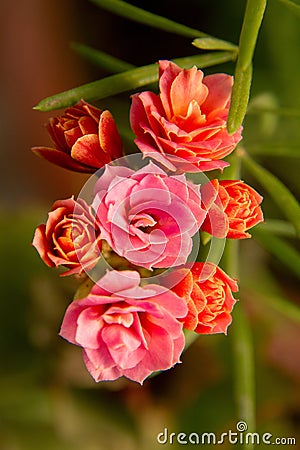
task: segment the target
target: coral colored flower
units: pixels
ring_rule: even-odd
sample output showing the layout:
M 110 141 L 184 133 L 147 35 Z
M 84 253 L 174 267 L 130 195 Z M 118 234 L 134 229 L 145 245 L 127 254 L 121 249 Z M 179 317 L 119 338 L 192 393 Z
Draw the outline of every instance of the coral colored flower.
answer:
M 40 147 L 32 147 L 34 153 L 59 166 L 72 170 L 80 172 L 93 172 L 107 163 L 122 156 L 122 143 L 114 120 L 111 114 L 108 110 L 102 111 L 82 100 L 74 106 L 66 109 L 64 115 L 50 119 L 47 128 L 56 148 Z
M 236 301 L 231 292 L 238 292 L 238 287 L 236 281 L 231 278 L 221 269 L 213 263 L 209 263 L 195 262 L 191 269 L 180 269 L 180 276 L 185 273 L 185 277 L 176 285 L 172 289 L 177 295 L 185 299 L 189 311 L 183 322 L 185 328 L 201 334 L 226 333 L 232 319 L 230 314 Z
M 135 142 L 144 155 L 154 158 L 170 170 L 175 172 L 176 168 L 186 172 L 206 171 L 214 169 L 222 169 L 230 164 L 221 160 L 231 153 L 241 139 L 241 127 L 236 133 L 229 135 L 226 128 L 233 82 L 233 78 L 226 74 L 214 74 L 203 77 L 203 72 L 194 66 L 190 69 L 182 69 L 172 62 L 164 60 L 159 62 L 159 84 L 160 92 L 158 96 L 152 92 L 146 91 L 133 96 L 130 114 L 131 126 L 137 137 Z
M 211 180 L 217 194 L 214 202 L 210 208 L 202 227 L 202 229 L 217 237 L 225 237 L 239 239 L 252 237 L 247 231 L 256 224 L 263 221 L 263 214 L 260 205 L 263 199 L 254 189 L 242 181 L 238 180 L 223 180 L 218 182 L 218 180 Z M 226 224 L 226 231 L 224 235 L 218 234 L 218 228 L 216 224 L 225 216 Z M 207 184 L 201 189 L 202 197 L 205 198 L 206 194 Z M 211 199 L 212 195 L 209 188 L 208 194 Z
M 140 383 L 154 371 L 169 369 L 179 362 L 180 355 L 184 346 L 184 337 L 180 320 L 187 314 L 187 308 L 185 302 L 171 291 L 163 290 L 160 286 L 152 284 L 143 287 L 139 285 L 141 279 L 137 271 L 108 271 L 104 277 L 96 283 L 87 297 L 72 302 L 66 311 L 60 332 L 60 335 L 72 343 L 82 347 L 84 361 L 87 368 L 96 381 L 113 380 L 123 376 Z
M 185 175 L 169 176 L 161 169 L 151 162 L 136 172 L 126 167 L 107 165 L 103 174 L 99 179 L 95 188 L 96 194 L 93 205 L 99 221 L 102 236 L 119 256 L 124 257 L 133 264 L 151 269 L 175 266 L 185 263 L 192 249 L 192 237 L 198 230 L 204 219 L 206 212 L 201 206 L 200 187 L 186 180 Z
M 33 241 L 33 245 L 37 250 L 43 261 L 50 267 L 57 267 L 62 265 L 70 269 L 62 275 L 80 274 L 85 270 L 89 270 L 96 265 L 101 255 L 101 241 L 100 230 L 91 208 L 81 198 L 76 202 L 72 196 L 71 198 L 57 201 L 53 204 L 52 209 L 49 213 L 47 223 L 41 225 L 36 229 Z

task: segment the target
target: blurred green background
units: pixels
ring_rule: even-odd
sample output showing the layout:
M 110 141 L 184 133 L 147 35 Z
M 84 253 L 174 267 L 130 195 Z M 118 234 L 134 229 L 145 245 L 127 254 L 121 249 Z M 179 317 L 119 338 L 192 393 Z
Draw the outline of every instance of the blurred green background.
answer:
M 0 380 L 0 450 L 149 450 L 161 447 L 155 437 L 167 427 L 169 431 L 220 433 L 232 429 L 239 420 L 234 392 L 233 323 L 227 336 L 202 336 L 182 355 L 183 364 L 145 382 L 143 387 L 124 379 L 111 383 L 95 384 L 84 367 L 80 350 L 57 337 L 64 312 L 76 289 L 75 280 L 59 277 L 57 272 L 44 266 L 31 244 L 35 227 L 44 220 L 53 202 L 79 192 L 87 177 L 57 168 L 35 157 L 30 151 L 30 146 L 50 144 L 43 125 L 52 114 L 33 111 L 32 107 L 42 98 L 110 74 L 86 62 L 69 47 L 71 42 L 81 42 L 137 65 L 149 64 L 164 58 L 169 59 L 198 53 L 190 40 L 130 22 L 105 11 L 86 0 L 25 0 L 19 3 L 3 0 L 0 5 L 1 61 L 0 83 L 1 183 L 0 197 L 1 299 L 0 333 L 1 357 Z M 288 318 L 283 306 L 285 301 L 300 307 L 297 260 L 286 264 L 267 249 L 257 232 L 257 238 L 241 242 L 240 283 L 239 297 L 245 308 L 251 325 L 254 343 L 258 431 L 271 433 L 275 436 L 295 436 L 300 446 L 300 335 L 299 314 Z M 245 121 L 243 145 L 255 159 L 281 179 L 294 195 L 299 197 L 300 103 L 300 19 L 278 0 L 269 0 L 255 55 L 250 109 Z M 246 2 L 239 0 L 186 0 L 134 1 L 130 3 L 237 44 Z M 283 219 L 282 213 L 251 173 L 244 171 L 241 177 L 265 196 L 263 207 L 267 219 Z M 104 107 L 109 105 L 118 123 L 128 126 L 129 95 L 125 94 L 99 103 Z M 204 71 L 208 73 L 217 71 L 234 72 L 234 64 L 224 64 Z M 295 250 L 300 246 L 290 232 L 283 241 Z M 266 109 L 279 108 L 280 114 L 255 112 L 255 105 Z M 222 448 L 232 448 L 227 443 Z

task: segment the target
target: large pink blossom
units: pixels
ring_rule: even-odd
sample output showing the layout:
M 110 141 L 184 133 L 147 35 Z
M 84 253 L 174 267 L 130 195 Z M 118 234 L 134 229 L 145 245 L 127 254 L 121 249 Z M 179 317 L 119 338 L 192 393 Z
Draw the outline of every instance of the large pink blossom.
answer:
M 182 69 L 172 62 L 164 60 L 159 62 L 159 84 L 160 92 L 158 96 L 148 91 L 133 95 L 130 114 L 131 126 L 136 136 L 136 144 L 145 156 L 150 156 L 163 164 L 169 169 L 174 171 L 178 169 L 188 172 L 205 171 L 215 169 L 222 169 L 229 165 L 222 159 L 232 152 L 241 139 L 241 127 L 236 133 L 229 135 L 226 128 L 233 81 L 233 77 L 222 73 L 210 75 L 203 77 L 203 72 L 194 66 L 190 69 Z
M 161 169 L 151 162 L 146 166 L 136 171 L 125 167 L 107 165 L 103 174 L 96 184 L 96 194 L 93 205 L 97 215 L 102 236 L 116 253 L 136 265 L 148 268 L 165 268 L 185 263 L 192 249 L 192 237 L 199 229 L 204 219 L 206 212 L 201 206 L 200 187 L 186 180 L 185 175 L 169 176 Z
M 179 362 L 180 355 L 184 347 L 184 337 L 180 320 L 187 314 L 187 308 L 184 300 L 171 291 L 163 290 L 160 286 L 152 284 L 144 287 L 139 286 L 140 277 L 137 271 L 108 271 L 104 277 L 95 284 L 88 296 L 82 299 L 73 301 L 67 309 L 60 331 L 60 335 L 72 343 L 83 347 L 83 357 L 87 368 L 96 381 L 107 380 L 114 380 L 122 376 L 141 383 L 154 371 L 169 369 Z

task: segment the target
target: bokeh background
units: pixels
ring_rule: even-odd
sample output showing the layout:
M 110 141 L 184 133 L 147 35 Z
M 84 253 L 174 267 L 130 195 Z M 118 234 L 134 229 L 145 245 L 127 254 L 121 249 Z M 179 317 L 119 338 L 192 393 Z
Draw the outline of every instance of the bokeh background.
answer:
M 0 344 L 1 352 L 0 383 L 0 450 L 149 450 L 162 447 L 156 443 L 156 435 L 166 427 L 171 431 L 220 433 L 232 429 L 241 418 L 237 416 L 234 392 L 234 368 L 231 326 L 228 336 L 201 336 L 183 355 L 183 363 L 172 370 L 146 381 L 143 387 L 125 380 L 109 383 L 95 384 L 82 364 L 81 351 L 58 337 L 58 330 L 65 310 L 72 298 L 76 285 L 74 280 L 59 277 L 57 272 L 44 266 L 31 244 L 35 227 L 44 220 L 54 200 L 76 195 L 87 178 L 53 166 L 33 155 L 30 150 L 32 146 L 50 144 L 44 124 L 53 113 L 41 113 L 31 109 L 42 98 L 110 74 L 84 60 L 71 47 L 71 42 L 80 42 L 111 54 L 136 65 L 150 64 L 158 60 L 196 54 L 197 50 L 190 44 L 190 40 L 130 22 L 105 11 L 87 0 L 25 0 L 21 2 L 0 1 L 0 103 L 1 169 L 0 210 L 1 286 Z M 256 374 L 258 430 L 280 436 L 295 436 L 300 446 L 300 327 L 296 320 L 288 319 L 272 305 L 273 298 L 282 298 L 300 307 L 299 284 L 294 272 L 266 250 L 260 242 L 253 239 L 241 243 L 241 281 L 240 300 L 245 306 L 253 334 Z M 259 37 L 254 62 L 254 77 L 251 96 L 254 103 L 297 111 L 292 114 L 248 114 L 245 123 L 244 144 L 251 155 L 282 180 L 298 198 L 300 191 L 298 157 L 272 155 L 272 146 L 280 145 L 300 151 L 300 87 L 300 20 L 278 0 L 270 0 Z M 130 3 L 237 44 L 246 2 L 241 0 L 164 0 L 159 2 L 131 0 Z M 99 106 L 110 107 L 117 121 L 126 126 L 128 122 L 129 98 L 127 94 L 100 102 Z M 281 213 L 250 173 L 243 172 L 243 178 L 265 196 L 264 209 L 267 218 L 282 219 Z M 224 64 L 204 72 L 224 71 L 233 74 L 234 64 Z M 292 236 L 287 242 L 294 248 L 300 247 Z M 269 151 L 260 151 L 265 146 Z

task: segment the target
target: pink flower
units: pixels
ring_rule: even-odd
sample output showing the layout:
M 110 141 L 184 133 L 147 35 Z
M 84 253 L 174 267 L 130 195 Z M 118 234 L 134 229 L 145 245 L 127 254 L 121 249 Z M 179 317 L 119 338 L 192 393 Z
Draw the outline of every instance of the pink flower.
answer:
M 204 219 L 206 212 L 201 207 L 200 187 L 186 180 L 185 175 L 169 176 L 161 169 L 151 162 L 146 166 L 135 172 L 127 167 L 107 165 L 103 174 L 96 184 L 96 194 L 93 205 L 98 218 L 102 236 L 119 256 L 124 257 L 133 264 L 151 269 L 171 267 L 185 263 L 192 249 L 192 237 L 198 230 Z
M 49 213 L 47 223 L 41 225 L 36 229 L 33 241 L 33 245 L 37 250 L 43 261 L 50 267 L 57 267 L 62 265 L 70 269 L 62 275 L 80 274 L 85 270 L 89 270 L 96 265 L 101 255 L 101 241 L 100 230 L 91 208 L 81 198 L 76 202 L 72 196 L 71 198 L 57 201 L 53 204 L 52 209 Z
M 122 145 L 120 137 L 112 115 L 108 110 L 102 111 L 82 100 L 75 105 L 65 110 L 65 114 L 60 117 L 51 118 L 47 126 L 48 131 L 54 143 L 55 148 L 41 147 L 33 147 L 32 151 L 36 154 L 55 164 L 68 169 L 80 172 L 93 172 L 107 163 L 122 156 Z
M 182 323 L 178 320 L 186 316 L 187 310 L 185 302 L 172 292 L 162 289 L 159 285 L 150 284 L 144 287 L 139 286 L 140 277 L 137 271 L 108 271 L 104 277 L 96 283 L 87 297 L 72 302 L 66 311 L 60 332 L 60 335 L 72 343 L 82 347 L 84 361 L 88 370 L 96 381 L 109 380 L 114 380 L 122 376 L 141 383 L 154 371 L 169 369 L 179 362 L 179 358 L 184 346 L 184 337 L 182 329 Z
M 201 189 L 202 199 L 205 199 L 207 195 L 211 200 L 212 196 L 211 188 L 215 190 L 216 196 L 215 200 L 209 209 L 205 220 L 201 228 L 216 237 L 224 237 L 238 239 L 249 238 L 252 236 L 246 231 L 264 220 L 262 210 L 260 206 L 263 199 L 252 187 L 240 180 L 213 180 Z M 225 226 L 221 229 L 218 225 L 225 219 Z
M 188 308 L 188 315 L 183 319 L 184 328 L 194 331 L 201 334 L 226 333 L 228 327 L 232 321 L 231 314 L 233 307 L 236 301 L 231 292 L 238 292 L 238 287 L 236 281 L 231 278 L 220 268 L 212 263 L 195 262 L 191 269 L 181 269 L 178 273 L 180 276 L 181 281 L 172 288 L 175 293 L 186 301 Z
M 135 142 L 144 155 L 155 159 L 172 171 L 179 169 L 186 172 L 204 171 L 223 168 L 230 165 L 221 160 L 231 153 L 241 139 L 241 128 L 232 135 L 228 134 L 226 127 L 233 81 L 231 76 L 224 74 L 216 74 L 203 77 L 203 72 L 194 66 L 190 70 L 182 69 L 172 62 L 164 60 L 159 62 L 159 79 L 160 95 L 148 91 L 133 95 L 130 114 L 131 126 L 137 137 Z

